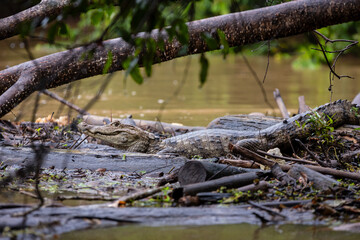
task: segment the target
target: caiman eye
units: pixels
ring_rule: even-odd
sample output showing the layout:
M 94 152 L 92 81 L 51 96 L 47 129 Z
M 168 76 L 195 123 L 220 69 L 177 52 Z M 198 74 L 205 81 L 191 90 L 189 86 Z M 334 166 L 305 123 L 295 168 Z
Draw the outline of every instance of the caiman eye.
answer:
M 111 125 L 117 127 L 121 126 L 120 125 L 120 122 L 118 121 L 116 121 L 111 124 Z

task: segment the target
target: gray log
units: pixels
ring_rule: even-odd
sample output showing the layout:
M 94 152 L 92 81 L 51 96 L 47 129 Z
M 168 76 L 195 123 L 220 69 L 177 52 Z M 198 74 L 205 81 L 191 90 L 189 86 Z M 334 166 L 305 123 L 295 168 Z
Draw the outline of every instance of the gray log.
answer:
M 304 166 L 297 164 L 296 164 L 292 166 L 292 168 L 288 171 L 288 175 L 298 180 L 300 177 L 304 177 L 304 174 L 308 181 L 309 182 L 313 182 L 313 187 L 320 190 L 326 190 L 340 183 L 329 177 L 310 169 Z
M 262 170 L 247 169 L 230 166 L 229 165 L 213 163 L 204 161 L 188 161 L 179 171 L 178 179 L 181 186 L 190 184 L 195 183 L 203 182 L 212 179 L 217 179 L 226 176 L 249 172 L 257 172 Z
M 204 182 L 196 183 L 187 185 L 173 190 L 173 199 L 178 199 L 185 195 L 195 195 L 201 192 L 206 192 L 215 190 L 221 187 L 233 188 L 237 188 L 243 186 L 251 184 L 254 180 L 259 178 L 265 175 L 264 173 L 260 172 L 248 172 L 250 173 L 245 173 L 229 176 L 224 177 L 217 179 Z

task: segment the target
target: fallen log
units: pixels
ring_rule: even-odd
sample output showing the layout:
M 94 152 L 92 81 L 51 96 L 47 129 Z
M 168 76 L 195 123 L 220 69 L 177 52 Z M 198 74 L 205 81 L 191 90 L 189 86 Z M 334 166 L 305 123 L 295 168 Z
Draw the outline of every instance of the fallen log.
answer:
M 13 214 L 18 212 L 27 211 L 30 207 L 23 206 L 5 209 L 0 209 L 0 231 L 9 226 L 10 230 L 21 230 L 25 229 L 28 231 L 18 232 L 18 239 L 38 239 L 39 235 L 46 239 L 51 239 L 59 236 L 59 234 L 84 229 L 111 227 L 115 227 L 120 225 L 140 224 L 143 226 L 185 226 L 221 224 L 234 224 L 243 223 L 260 225 L 260 220 L 255 217 L 252 213 L 257 211 L 254 209 L 250 209 L 248 204 L 240 206 L 216 207 L 212 206 L 180 208 L 171 207 L 167 208 L 115 208 L 104 205 L 92 205 L 72 207 L 44 207 L 26 216 L 26 221 L 21 217 L 14 217 Z M 314 215 L 310 212 L 300 212 L 296 210 L 287 209 L 283 209 L 282 213 L 288 216 L 288 219 L 278 223 L 289 223 L 293 222 L 311 224 L 320 224 L 325 223 L 317 219 L 314 221 Z M 270 205 L 266 203 L 260 205 L 267 206 L 278 206 L 287 202 L 277 202 Z M 289 202 L 290 206 L 304 203 L 300 201 Z
M 345 178 L 360 181 L 360 174 L 358 173 L 348 172 L 340 170 L 338 170 L 330 168 L 323 167 L 310 165 L 303 165 L 303 166 L 320 173 L 328 175 L 331 175 L 336 178 Z M 285 171 L 289 170 L 292 167 L 287 165 L 282 165 L 281 168 Z
M 221 187 L 235 188 L 250 184 L 256 179 L 266 176 L 270 172 L 247 172 L 249 173 L 235 174 L 237 175 L 228 176 L 217 179 L 204 182 L 196 183 L 183 186 L 179 188 L 174 189 L 172 197 L 176 200 L 180 198 L 185 195 L 195 195 L 201 192 L 206 192 L 215 190 Z
M 339 185 L 339 182 L 329 177 L 324 175 L 304 166 L 298 164 L 294 164 L 288 172 L 288 175 L 293 178 L 299 180 L 300 177 L 307 180 L 307 182 L 309 182 L 313 183 L 313 187 L 320 190 L 326 190 L 336 185 Z
M 96 170 L 100 168 L 105 168 L 112 171 L 121 171 L 126 173 L 142 171 L 151 172 L 155 169 L 159 171 L 167 172 L 174 167 L 181 167 L 188 159 L 181 157 L 170 157 L 160 156 L 153 154 L 131 153 L 123 152 L 117 149 L 108 146 L 96 144 L 88 144 L 80 149 L 73 150 L 59 149 L 50 151 L 44 160 L 42 167 L 46 168 L 51 167 L 58 169 L 62 169 L 66 167 L 68 169 L 78 169 L 80 168 L 92 170 Z M 22 166 L 33 160 L 34 153 L 32 149 L 28 147 L 8 147 L 0 146 L 1 160 L 3 164 L 8 166 L 17 165 Z
M 345 178 L 360 181 L 360 174 L 358 173 L 346 172 L 347 171 L 338 170 L 326 167 L 323 167 L 311 165 L 303 165 L 306 167 L 313 170 L 323 174 L 331 175 L 337 178 Z M 239 146 L 233 145 L 235 146 L 230 146 L 232 147 L 232 151 L 236 153 L 239 153 L 250 158 L 256 162 L 269 167 L 271 168 L 275 163 L 275 162 L 265 158 L 248 149 Z M 291 165 L 281 165 L 280 166 L 283 171 L 287 171 L 291 169 Z
M 251 160 L 247 160 L 235 159 L 237 160 L 229 159 L 222 159 L 224 160 L 220 160 L 219 163 L 225 164 L 237 167 L 246 168 L 252 168 L 256 169 L 260 168 L 260 165 L 257 163 Z
M 203 161 L 188 161 L 181 168 L 179 172 L 178 179 L 181 186 L 190 184 L 194 183 L 203 182 L 212 179 L 217 179 L 226 176 L 249 172 L 259 171 L 260 170 L 247 169 L 239 168 L 223 164 L 220 164 Z
M 277 164 L 277 163 L 273 165 L 271 169 L 271 173 L 272 173 L 274 177 L 280 181 L 282 185 L 290 185 L 294 186 L 296 185 L 296 181 L 293 177 L 293 176 L 286 174 L 288 173 L 283 172 L 279 164 Z

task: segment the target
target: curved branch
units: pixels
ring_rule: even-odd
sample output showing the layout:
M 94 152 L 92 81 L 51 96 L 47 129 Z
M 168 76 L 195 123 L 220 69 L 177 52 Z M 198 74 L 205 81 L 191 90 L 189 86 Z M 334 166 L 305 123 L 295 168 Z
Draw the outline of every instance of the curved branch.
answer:
M 1 40 L 17 35 L 19 32 L 20 25 L 25 23 L 37 19 L 37 25 L 39 25 L 41 21 L 46 17 L 50 17 L 58 15 L 64 8 L 74 3 L 70 0 L 42 0 L 39 4 L 20 12 L 14 15 L 1 19 L 0 20 L 0 40 Z

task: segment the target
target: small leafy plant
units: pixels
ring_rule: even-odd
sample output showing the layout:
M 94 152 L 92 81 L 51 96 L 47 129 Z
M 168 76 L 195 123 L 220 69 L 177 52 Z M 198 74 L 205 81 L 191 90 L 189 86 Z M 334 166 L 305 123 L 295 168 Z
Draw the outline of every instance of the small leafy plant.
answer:
M 334 124 L 333 116 L 331 117 L 327 115 L 325 116 L 320 115 L 317 111 L 312 111 L 312 113 L 308 115 L 309 119 L 306 120 L 304 124 L 301 125 L 298 121 L 295 121 L 295 124 L 299 127 L 303 129 L 307 126 L 309 125 L 312 132 L 311 137 L 315 137 L 319 139 L 323 145 L 325 142 L 326 144 L 330 144 L 334 143 L 334 138 L 332 134 L 330 134 L 334 131 L 333 122 Z

